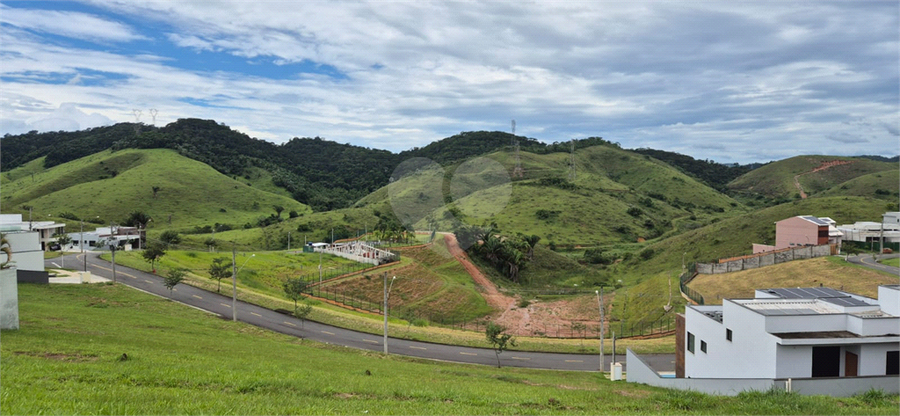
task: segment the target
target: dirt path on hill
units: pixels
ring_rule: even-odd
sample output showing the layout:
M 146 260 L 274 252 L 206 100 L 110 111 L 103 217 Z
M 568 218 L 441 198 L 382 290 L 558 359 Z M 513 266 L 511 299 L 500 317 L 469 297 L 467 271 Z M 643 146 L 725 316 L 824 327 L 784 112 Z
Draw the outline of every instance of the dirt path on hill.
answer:
M 448 250 L 472 277 L 488 304 L 498 311 L 492 317 L 492 321 L 506 327 L 508 333 L 519 336 L 529 336 L 572 337 L 572 323 L 577 322 L 583 323 L 586 327 L 583 336 L 596 336 L 599 330 L 597 326 L 599 314 L 595 297 L 589 295 L 549 302 L 534 301 L 526 307 L 518 307 L 519 298 L 503 294 L 469 259 L 465 251 L 460 248 L 454 234 L 446 233 L 444 237 Z M 610 303 L 612 295 L 606 295 L 604 300 Z
M 823 162 L 817 167 L 810 171 L 795 175 L 793 179 L 795 186 L 799 191 L 801 199 L 806 199 L 807 195 L 800 184 L 799 181 L 800 176 L 818 172 L 834 167 L 843 165 L 852 164 L 852 161 L 848 161 L 834 160 L 836 161 Z

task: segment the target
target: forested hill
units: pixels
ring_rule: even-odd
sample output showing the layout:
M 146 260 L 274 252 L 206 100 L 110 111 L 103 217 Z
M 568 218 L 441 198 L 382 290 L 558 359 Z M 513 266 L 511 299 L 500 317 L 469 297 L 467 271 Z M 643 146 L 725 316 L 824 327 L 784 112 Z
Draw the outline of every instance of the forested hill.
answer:
M 237 179 L 244 177 L 248 179 L 262 170 L 272 177 L 274 184 L 285 189 L 298 201 L 320 211 L 346 207 L 388 183 L 396 167 L 403 161 L 416 157 L 426 158 L 444 165 L 510 147 L 515 138 L 523 152 L 540 153 L 569 152 L 572 146 L 578 149 L 610 143 L 597 137 L 559 143 L 545 144 L 535 139 L 494 131 L 465 132 L 397 154 L 388 151 L 338 143 L 318 138 L 295 138 L 280 145 L 250 137 L 212 120 L 181 119 L 162 128 L 141 124 L 125 123 L 73 132 L 31 132 L 20 135 L 7 135 L 2 138 L 0 157 L 3 172 L 46 155 L 45 167 L 51 167 L 108 149 L 172 149 L 184 156 L 207 164 L 222 173 Z M 744 172 L 740 169 L 698 160 L 671 152 L 643 149 L 638 151 L 669 163 L 718 189 L 722 188 L 720 182 L 728 181 Z
M 711 161 L 694 159 L 693 157 L 677 153 L 660 150 L 645 148 L 640 149 L 633 149 L 634 152 L 652 157 L 665 162 L 702 181 L 720 192 L 726 192 L 728 183 L 753 169 L 755 165 L 747 165 L 733 166 L 721 164 Z

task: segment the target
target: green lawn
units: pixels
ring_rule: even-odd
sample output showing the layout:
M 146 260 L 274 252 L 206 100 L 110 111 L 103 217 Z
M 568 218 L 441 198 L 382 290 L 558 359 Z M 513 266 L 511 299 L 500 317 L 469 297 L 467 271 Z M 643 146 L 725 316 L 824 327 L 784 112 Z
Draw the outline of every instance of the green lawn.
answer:
M 0 414 L 10 414 L 639 414 L 897 414 L 898 397 L 875 394 L 843 399 L 772 393 L 744 394 L 733 399 L 602 380 L 598 374 L 487 367 L 425 361 L 318 344 L 225 320 L 163 299 L 117 285 L 24 285 L 19 286 L 21 329 L 3 332 L 0 355 L 4 388 L 0 392 Z
M 893 258 L 891 259 L 887 259 L 879 262 L 881 263 L 890 266 L 896 267 L 900 267 L 900 258 Z

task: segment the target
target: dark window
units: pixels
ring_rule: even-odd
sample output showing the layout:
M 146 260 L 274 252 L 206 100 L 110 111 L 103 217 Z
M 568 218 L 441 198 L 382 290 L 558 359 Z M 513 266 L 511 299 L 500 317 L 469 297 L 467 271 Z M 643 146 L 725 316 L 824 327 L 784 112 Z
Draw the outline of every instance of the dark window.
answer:
M 812 356 L 812 377 L 839 377 L 840 371 L 840 346 L 824 346 L 822 347 L 813 347 Z
M 706 342 L 701 340 L 701 347 L 700 347 L 702 352 L 706 353 L 707 351 L 707 344 Z
M 730 329 L 726 329 L 726 340 L 731 341 L 732 341 L 732 330 Z
M 687 334 L 687 349 L 692 353 L 696 352 L 695 351 L 695 338 L 693 334 L 689 332 Z
M 886 358 L 886 375 L 896 375 L 900 374 L 900 351 L 888 351 Z

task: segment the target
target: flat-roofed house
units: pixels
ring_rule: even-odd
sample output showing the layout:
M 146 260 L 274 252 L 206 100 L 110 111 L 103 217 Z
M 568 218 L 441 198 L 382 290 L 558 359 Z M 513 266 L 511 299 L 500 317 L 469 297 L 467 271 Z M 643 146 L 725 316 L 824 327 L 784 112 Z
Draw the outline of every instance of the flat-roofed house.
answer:
M 878 300 L 829 288 L 757 289 L 754 299 L 726 299 L 721 306 L 687 305 L 684 317 L 683 350 L 684 358 L 676 372 L 687 378 L 746 378 L 787 379 L 877 376 L 897 376 L 900 371 L 900 285 L 887 285 L 878 287 Z

